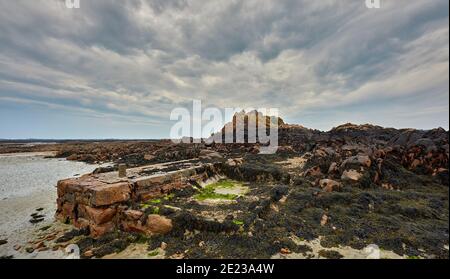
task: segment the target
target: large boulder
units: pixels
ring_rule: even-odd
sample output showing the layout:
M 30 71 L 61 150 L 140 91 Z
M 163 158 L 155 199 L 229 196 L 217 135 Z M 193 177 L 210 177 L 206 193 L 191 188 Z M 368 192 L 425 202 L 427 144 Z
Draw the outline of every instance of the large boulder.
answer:
M 109 232 L 110 232 L 114 231 L 115 227 L 115 224 L 112 222 L 108 222 L 100 225 L 95 224 L 91 224 L 89 227 L 90 231 L 90 235 L 95 238 L 103 235 Z
M 138 220 L 142 217 L 144 213 L 142 211 L 136 210 L 126 210 L 124 213 L 127 219 L 132 220 Z
M 345 170 L 342 175 L 341 178 L 341 180 L 351 182 L 356 182 L 360 180 L 363 176 L 363 174 L 355 170 Z
M 146 226 L 149 232 L 155 234 L 165 234 L 169 233 L 172 229 L 173 228 L 172 221 L 169 219 L 163 216 L 155 214 L 150 214 L 147 218 Z
M 212 150 L 206 149 L 204 149 L 200 151 L 199 155 L 199 159 L 204 160 L 212 160 L 223 159 L 223 156 L 218 152 Z
M 116 214 L 117 211 L 116 208 L 94 208 L 89 206 L 83 205 L 79 204 L 81 205 L 78 205 L 78 217 L 80 217 L 89 220 L 95 224 L 99 225 L 103 224 L 112 220 Z
M 354 165 L 352 166 L 361 166 L 369 168 L 371 165 L 371 159 L 366 155 L 357 155 L 347 158 L 342 164 L 343 167 Z
M 339 182 L 335 181 L 331 179 L 321 179 L 319 182 L 320 187 L 326 192 L 331 192 L 340 190 L 340 189 L 342 186 L 343 185 Z

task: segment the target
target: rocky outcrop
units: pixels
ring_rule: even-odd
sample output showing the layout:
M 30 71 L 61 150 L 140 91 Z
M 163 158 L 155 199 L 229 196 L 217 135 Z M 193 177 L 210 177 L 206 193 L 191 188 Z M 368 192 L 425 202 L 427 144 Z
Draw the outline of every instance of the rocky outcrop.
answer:
M 276 246 L 279 240 L 295 231 L 299 237 L 311 239 L 318 236 L 325 236 L 324 242 L 360 246 L 367 241 L 402 253 L 417 252 L 424 245 L 433 254 L 443 256 L 440 246 L 448 245 L 448 133 L 442 129 L 423 131 L 408 129 L 399 130 L 371 125 L 344 124 L 326 133 L 279 121 L 279 148 L 276 154 L 259 155 L 260 144 L 245 143 L 223 144 L 218 143 L 176 144 L 165 141 L 152 143 L 152 147 L 146 143 L 129 143 L 128 149 L 111 156 L 116 163 L 143 166 L 126 170 L 126 177 L 118 178 L 117 166 L 98 170 L 93 174 L 75 179 L 64 180 L 58 183 L 58 217 L 64 221 L 69 221 L 79 228 L 87 228 L 95 238 L 117 229 L 133 234 L 161 235 L 172 254 L 178 251 L 196 251 L 191 257 L 213 252 L 198 251 L 199 244 L 185 238 L 199 233 L 199 240 L 216 244 L 219 236 L 228 255 L 251 253 L 251 257 L 258 257 L 261 252 L 271 254 L 287 247 L 293 252 L 296 246 Z M 212 207 L 195 201 L 195 197 L 204 183 L 224 176 L 245 183 L 249 186 L 251 194 L 236 199 L 231 202 Z M 239 245 L 225 233 L 236 234 L 243 238 Z M 96 159 L 103 152 L 101 148 L 91 154 L 87 149 L 80 153 L 93 155 Z M 175 194 L 174 200 L 164 198 Z

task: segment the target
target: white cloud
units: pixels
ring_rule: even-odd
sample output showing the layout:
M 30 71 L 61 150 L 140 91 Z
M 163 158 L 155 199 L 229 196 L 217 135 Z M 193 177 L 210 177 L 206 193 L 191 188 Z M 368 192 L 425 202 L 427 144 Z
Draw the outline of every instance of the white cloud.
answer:
M 202 99 L 205 106 L 236 107 L 279 107 L 281 116 L 301 124 L 305 115 L 316 115 L 319 127 L 330 128 L 337 123 L 324 116 L 326 111 L 343 111 L 343 120 L 356 122 L 360 119 L 379 121 L 381 125 L 390 124 L 389 117 L 398 119 L 397 127 L 410 124 L 398 112 L 399 108 L 411 107 L 410 101 L 414 100 L 415 115 L 427 115 L 427 120 L 420 126 L 431 128 L 437 123 L 448 128 L 448 106 L 442 105 L 448 98 L 449 69 L 448 0 L 416 1 L 385 0 L 382 9 L 366 9 L 363 0 L 333 1 L 140 1 L 85 1 L 80 9 L 68 10 L 58 1 L 16 1 L 0 0 L 0 96 L 5 100 L 19 100 L 65 106 L 94 117 L 99 114 L 114 115 L 128 119 L 147 119 L 153 123 L 166 123 L 173 108 L 188 104 L 193 99 Z M 387 104 L 383 120 L 369 113 L 363 118 L 359 107 L 372 105 Z

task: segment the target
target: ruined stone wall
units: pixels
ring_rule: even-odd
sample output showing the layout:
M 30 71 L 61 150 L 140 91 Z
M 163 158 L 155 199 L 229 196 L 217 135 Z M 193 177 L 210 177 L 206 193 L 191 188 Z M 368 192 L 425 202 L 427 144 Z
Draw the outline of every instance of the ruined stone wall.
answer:
M 105 174 L 90 174 L 77 178 L 72 178 L 59 181 L 57 185 L 57 207 L 56 218 L 62 222 L 71 223 L 78 228 L 88 228 L 92 236 L 96 237 L 116 229 L 121 229 L 127 231 L 134 231 L 147 234 L 167 232 L 171 227 L 171 222 L 164 217 L 155 214 L 146 216 L 142 210 L 136 210 L 138 204 L 145 201 L 163 196 L 177 189 L 182 189 L 196 183 L 204 181 L 218 173 L 220 169 L 214 164 L 205 164 L 164 174 L 138 177 L 119 178 L 117 172 L 113 172 Z

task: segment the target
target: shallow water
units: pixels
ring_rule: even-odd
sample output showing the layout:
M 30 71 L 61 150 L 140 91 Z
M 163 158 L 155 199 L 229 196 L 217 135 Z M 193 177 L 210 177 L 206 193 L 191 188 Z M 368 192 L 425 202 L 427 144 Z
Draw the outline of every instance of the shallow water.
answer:
M 45 154 L 22 154 L 0 155 L 0 239 L 8 239 L 8 244 L 0 246 L 0 255 L 7 250 L 11 250 L 11 246 L 15 243 L 25 242 L 30 232 L 53 220 L 56 207 L 56 185 L 58 180 L 73 177 L 77 175 L 88 173 L 93 171 L 98 165 L 90 165 L 80 162 L 67 161 L 66 159 L 45 158 Z M 31 214 L 35 212 L 37 208 L 45 208 L 39 213 L 45 215 L 44 222 L 34 225 L 29 222 Z
M 79 162 L 68 161 L 64 159 L 46 159 L 44 155 L 28 154 L 15 154 L 13 155 L 0 155 L 0 200 L 16 197 L 23 197 L 37 192 L 53 190 L 58 180 L 80 174 L 90 172 L 97 167 L 94 165 L 89 165 Z

